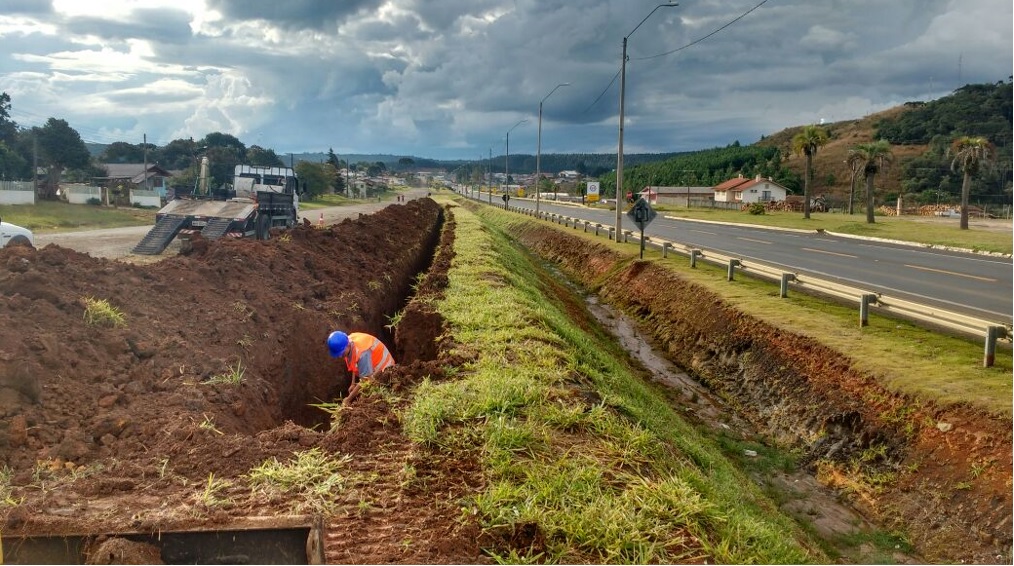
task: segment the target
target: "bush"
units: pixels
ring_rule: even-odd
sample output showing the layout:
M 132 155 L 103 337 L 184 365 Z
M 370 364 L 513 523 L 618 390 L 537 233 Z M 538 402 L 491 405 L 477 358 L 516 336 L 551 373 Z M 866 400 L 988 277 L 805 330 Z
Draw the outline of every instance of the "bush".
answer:
M 102 204 L 102 203 L 101 199 L 94 197 L 90 197 L 92 198 L 87 199 L 86 204 L 93 205 L 97 206 Z
M 749 214 L 754 215 L 764 215 L 766 211 L 765 204 L 758 202 L 750 204 L 748 210 Z

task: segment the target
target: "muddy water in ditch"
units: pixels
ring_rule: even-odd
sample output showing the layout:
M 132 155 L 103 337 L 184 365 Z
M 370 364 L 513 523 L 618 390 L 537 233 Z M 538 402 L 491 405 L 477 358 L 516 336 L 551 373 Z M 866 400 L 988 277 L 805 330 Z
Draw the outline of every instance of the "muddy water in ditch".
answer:
M 872 544 L 857 542 L 869 538 L 862 536 L 878 530 L 851 508 L 839 502 L 834 494 L 819 484 L 814 477 L 802 470 L 789 473 L 775 472 L 753 479 L 777 494 L 780 510 L 804 525 L 808 525 L 822 539 L 841 554 L 840 560 L 849 563 L 922 563 L 919 558 L 903 553 L 900 548 L 891 549 L 875 548 Z M 633 320 L 600 301 L 598 297 L 575 291 L 583 295 L 589 311 L 605 329 L 609 331 L 629 354 L 649 372 L 653 381 L 665 386 L 674 392 L 679 411 L 700 426 L 710 429 L 709 435 L 724 435 L 739 439 L 757 440 L 757 436 L 746 422 L 738 417 L 721 399 L 658 353 L 647 336 L 639 330 Z M 743 458 L 759 457 L 755 454 L 745 452 Z

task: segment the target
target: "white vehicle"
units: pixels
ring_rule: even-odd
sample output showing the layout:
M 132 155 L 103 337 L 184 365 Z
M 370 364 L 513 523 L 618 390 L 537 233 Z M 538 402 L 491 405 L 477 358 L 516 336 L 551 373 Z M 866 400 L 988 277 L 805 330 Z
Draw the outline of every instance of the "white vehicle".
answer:
M 7 222 L 3 222 L 0 218 L 0 248 L 10 245 L 24 245 L 34 247 L 34 237 L 32 232 L 25 228 Z

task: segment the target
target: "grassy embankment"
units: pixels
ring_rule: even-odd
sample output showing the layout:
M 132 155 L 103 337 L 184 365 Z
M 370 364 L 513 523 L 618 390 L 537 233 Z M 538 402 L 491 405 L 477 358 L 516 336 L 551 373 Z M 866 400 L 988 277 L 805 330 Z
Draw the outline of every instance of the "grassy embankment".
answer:
M 810 563 L 827 561 L 814 543 L 722 455 L 718 447 L 698 433 L 675 413 L 662 392 L 648 385 L 611 338 L 582 328 L 540 284 L 538 267 L 512 243 L 508 235 L 471 212 L 456 207 L 457 231 L 454 260 L 445 297 L 436 306 L 448 324 L 448 335 L 472 360 L 453 381 L 422 382 L 404 419 L 406 432 L 416 441 L 440 450 L 477 452 L 484 465 L 489 485 L 474 502 L 489 531 L 510 538 L 536 524 L 545 538 L 528 549 L 516 549 L 498 558 L 509 561 L 639 563 L 710 562 L 727 563 Z
M 19 225 L 38 233 L 125 227 L 154 224 L 155 219 L 155 209 L 123 207 L 114 208 L 94 205 L 80 205 L 51 201 L 41 201 L 34 205 L 0 205 L 0 214 L 4 221 Z

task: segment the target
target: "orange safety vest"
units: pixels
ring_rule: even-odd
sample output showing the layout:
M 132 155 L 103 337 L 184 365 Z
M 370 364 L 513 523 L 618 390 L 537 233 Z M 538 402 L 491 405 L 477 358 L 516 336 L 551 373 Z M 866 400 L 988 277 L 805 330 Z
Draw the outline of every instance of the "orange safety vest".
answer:
M 386 346 L 378 339 L 371 335 L 364 333 L 350 333 L 348 336 L 352 346 L 345 358 L 346 368 L 356 377 L 368 377 L 396 363 Z

